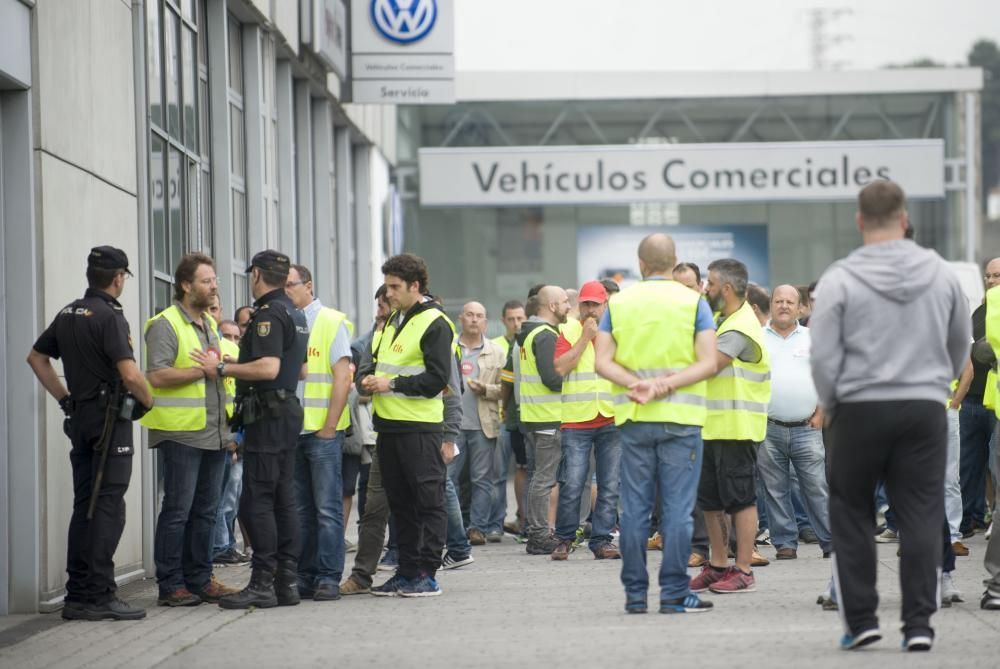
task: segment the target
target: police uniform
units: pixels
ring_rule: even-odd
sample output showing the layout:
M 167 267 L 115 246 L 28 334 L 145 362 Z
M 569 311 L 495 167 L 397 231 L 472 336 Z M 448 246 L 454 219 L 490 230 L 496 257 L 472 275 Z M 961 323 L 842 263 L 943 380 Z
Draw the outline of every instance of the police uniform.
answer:
M 121 360 L 134 360 L 132 337 L 121 304 L 107 292 L 89 287 L 84 296 L 63 308 L 34 344 L 33 349 L 40 354 L 62 360 L 66 382 L 72 401 L 60 401 L 68 416 L 63 428 L 72 443 L 70 458 L 73 471 L 74 501 L 68 536 L 67 573 L 64 618 L 71 607 L 106 605 L 115 601 L 116 587 L 113 557 L 125 525 L 125 496 L 132 472 L 133 434 L 131 422 L 107 410 L 109 392 L 121 382 L 116 366 Z M 128 271 L 128 259 L 122 250 L 104 246 L 94 248 L 88 257 L 88 268 Z M 92 520 L 87 518 L 95 476 L 101 460 L 99 449 L 106 426 L 110 433 L 107 442 L 108 453 L 101 486 Z
M 308 330 L 304 314 L 296 308 L 281 287 L 259 297 L 240 346 L 239 363 L 248 363 L 264 357 L 280 358 L 280 371 L 274 380 L 250 381 L 236 379 L 236 404 L 245 430 L 243 490 L 240 502 L 240 516 L 246 527 L 253 549 L 252 567 L 255 579 L 266 573 L 268 583 L 273 575 L 280 603 L 293 604 L 299 600 L 294 587 L 301 542 L 294 484 L 294 470 L 297 438 L 303 426 L 303 409 L 296 396 L 299 375 L 307 354 Z M 256 254 L 247 272 L 255 268 L 287 274 L 289 267 L 289 258 L 272 250 Z M 220 363 L 221 375 L 225 376 L 224 363 Z M 283 586 L 289 597 L 281 596 Z

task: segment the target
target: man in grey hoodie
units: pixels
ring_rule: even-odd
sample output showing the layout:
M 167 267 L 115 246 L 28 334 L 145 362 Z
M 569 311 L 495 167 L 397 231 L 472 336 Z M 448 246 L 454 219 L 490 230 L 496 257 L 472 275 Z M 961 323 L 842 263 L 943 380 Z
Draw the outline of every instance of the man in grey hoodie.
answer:
M 930 650 L 934 638 L 929 619 L 938 607 L 938 574 L 942 560 L 943 491 L 947 446 L 946 402 L 950 383 L 960 375 L 969 354 L 971 332 L 968 304 L 956 276 L 934 251 L 923 249 L 903 236 L 909 224 L 903 191 L 893 182 L 878 179 L 861 190 L 856 221 L 865 245 L 831 266 L 819 280 L 817 305 L 809 322 L 812 336 L 811 365 L 820 404 L 827 414 L 832 441 L 829 457 L 830 517 L 834 551 L 834 579 L 845 629 L 840 647 L 850 650 L 880 640 L 877 612 L 874 488 L 883 478 L 897 511 L 901 550 L 903 647 L 908 650 Z

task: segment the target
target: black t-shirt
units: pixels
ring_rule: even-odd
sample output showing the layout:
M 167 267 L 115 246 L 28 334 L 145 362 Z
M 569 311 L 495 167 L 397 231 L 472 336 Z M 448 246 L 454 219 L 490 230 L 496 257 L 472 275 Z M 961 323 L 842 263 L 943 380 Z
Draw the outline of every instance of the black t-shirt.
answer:
M 251 317 L 245 334 L 241 341 L 239 363 L 245 363 L 265 357 L 279 357 L 281 362 L 278 376 L 274 380 L 262 381 L 237 381 L 237 394 L 242 395 L 252 386 L 258 390 L 284 389 L 294 393 L 297 387 L 302 364 L 307 360 L 308 328 L 305 315 L 293 305 L 282 289 L 277 289 L 261 297 L 256 303 L 256 310 Z
M 53 358 L 62 359 L 68 390 L 77 402 L 83 402 L 97 398 L 100 386 L 119 379 L 116 364 L 120 361 L 134 358 L 132 342 L 129 326 L 120 303 L 104 291 L 90 288 L 82 299 L 77 300 L 61 310 L 49 326 L 39 337 L 32 348 L 38 352 Z
M 986 377 L 991 367 L 977 362 L 973 357 L 972 361 L 973 371 L 973 378 L 966 396 L 972 399 L 977 400 L 981 402 L 984 394 L 986 382 Z M 986 323 L 986 304 L 982 303 L 972 314 L 972 335 L 974 340 L 977 341 L 985 337 Z

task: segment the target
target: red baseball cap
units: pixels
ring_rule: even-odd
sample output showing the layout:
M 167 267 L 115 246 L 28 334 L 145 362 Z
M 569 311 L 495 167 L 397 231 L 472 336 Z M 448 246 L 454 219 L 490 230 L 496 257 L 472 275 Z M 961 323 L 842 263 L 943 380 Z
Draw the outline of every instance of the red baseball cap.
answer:
M 581 286 L 578 297 L 578 302 L 606 303 L 608 298 L 606 289 L 600 281 L 588 281 Z

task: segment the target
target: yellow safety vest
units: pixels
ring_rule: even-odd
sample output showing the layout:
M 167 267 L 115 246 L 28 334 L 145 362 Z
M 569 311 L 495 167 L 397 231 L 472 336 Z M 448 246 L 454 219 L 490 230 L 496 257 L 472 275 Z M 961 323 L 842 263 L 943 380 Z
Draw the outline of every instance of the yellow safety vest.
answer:
M 197 431 L 205 428 L 207 421 L 206 396 L 206 382 L 203 376 L 196 381 L 168 388 L 151 388 L 155 406 L 140 420 L 142 425 L 149 429 L 168 431 Z M 144 334 L 154 321 L 161 318 L 166 320 L 174 330 L 178 345 L 173 367 L 183 369 L 195 367 L 196 363 L 190 357 L 190 352 L 203 349 L 194 325 L 187 320 L 176 305 L 172 305 L 147 321 L 144 328 Z M 214 329 L 214 321 L 209 317 L 209 326 Z
M 376 364 L 374 376 L 391 379 L 401 376 L 413 376 L 427 371 L 420 346 L 420 341 L 427 329 L 439 318 L 444 318 L 454 333 L 454 326 L 444 313 L 436 308 L 429 308 L 412 317 L 397 334 L 395 323 L 396 313 L 391 314 L 382 334 L 373 343 L 373 355 Z M 425 423 L 443 423 L 444 413 L 443 392 L 432 398 L 407 395 L 395 392 L 376 393 L 373 398 L 374 412 L 381 418 L 389 420 Z
M 698 306 L 701 298 L 699 294 L 672 280 L 647 280 L 633 285 L 610 298 L 609 305 L 613 337 L 616 343 L 615 361 L 641 378 L 651 378 L 677 372 L 696 362 L 694 339 Z M 624 387 L 613 385 L 616 424 L 621 425 L 628 421 L 702 426 L 706 420 L 706 383 L 701 381 L 678 389 L 674 393 L 641 405 L 630 400 Z
M 510 342 L 506 338 L 506 336 L 503 335 L 496 337 L 491 340 L 499 346 L 502 350 L 504 359 L 505 359 L 509 352 L 510 346 Z
M 547 331 L 557 335 L 557 329 L 546 323 L 534 328 L 528 335 L 520 349 L 520 367 L 519 400 L 521 421 L 527 423 L 559 423 L 562 417 L 561 406 L 562 397 L 560 392 L 552 391 L 542 382 L 533 348 L 534 339 L 540 332 Z
M 334 379 L 330 357 L 330 348 L 341 325 L 345 325 L 350 335 L 354 334 L 354 326 L 343 313 L 329 307 L 321 307 L 309 335 L 308 348 L 307 377 L 304 387 L 304 409 L 303 432 L 313 432 L 322 429 L 328 416 L 330 400 Z M 336 426 L 336 430 L 346 430 L 350 425 L 350 411 L 346 403 Z
M 232 377 L 224 377 L 224 385 L 226 393 L 226 400 L 225 409 L 227 417 L 231 418 L 233 414 L 236 388 L 236 379 Z M 239 360 L 239 347 L 233 342 L 220 336 L 219 339 L 220 348 L 223 355 L 231 357 L 234 362 Z
M 764 344 L 762 328 L 748 301 L 724 321 L 718 330 L 718 336 L 730 331 L 738 331 L 751 339 L 761 352 L 760 362 L 750 363 L 734 358 L 731 364 L 709 380 L 707 385 L 708 411 L 703 431 L 703 440 L 748 440 L 760 443 L 765 438 L 767 426 L 767 410 L 771 395 L 769 354 Z
M 987 306 L 986 317 L 986 337 L 996 355 L 1000 352 L 1000 286 L 989 289 L 986 293 L 986 302 Z M 1000 392 L 1000 379 L 995 371 L 991 371 L 992 379 L 988 374 L 987 379 L 986 393 L 984 393 L 984 406 L 987 406 L 987 395 L 989 395 L 989 400 L 996 414 L 1000 417 L 1000 403 L 996 400 Z
M 581 423 L 595 419 L 598 415 L 610 418 L 615 415 L 611 383 L 596 374 L 594 346 L 589 343 L 584 349 L 574 369 L 567 374 L 563 381 L 561 398 L 562 416 L 562 423 Z M 571 346 L 575 345 L 582 335 L 583 326 L 579 320 L 567 321 L 561 332 Z

